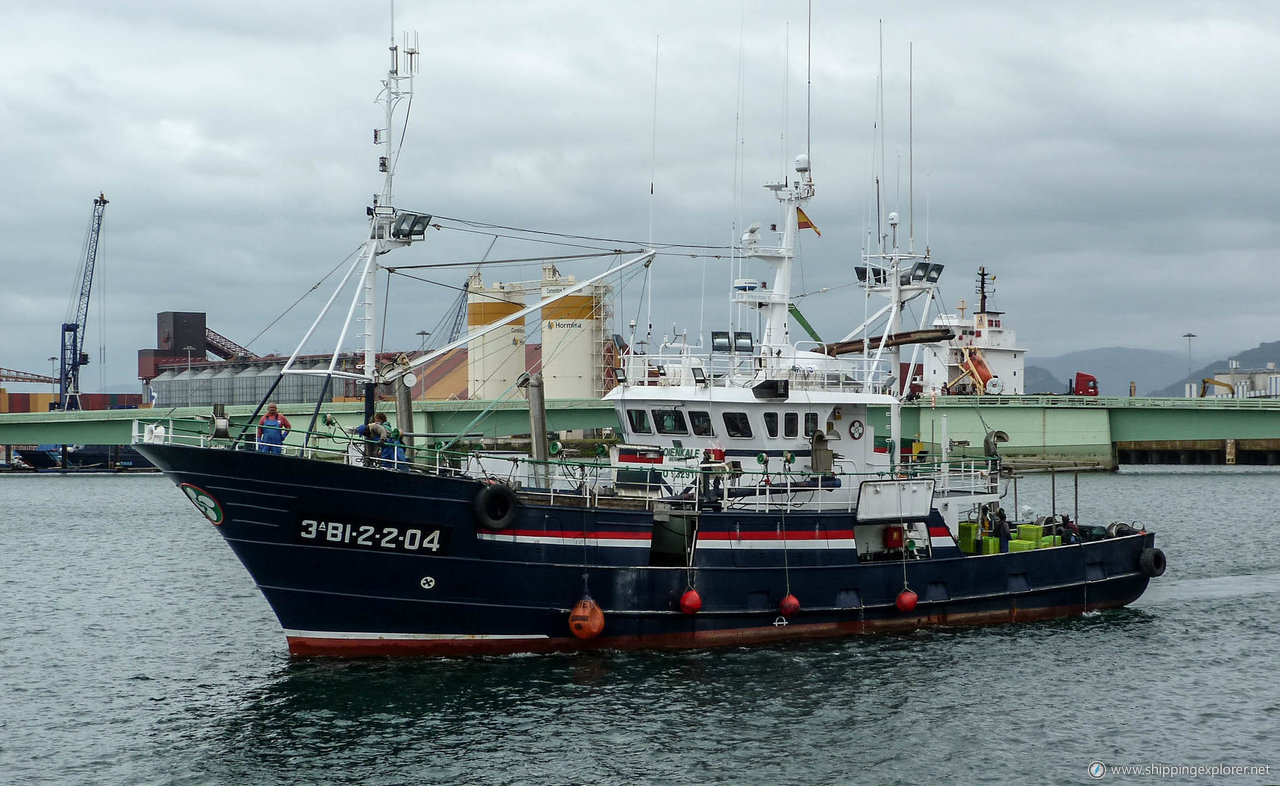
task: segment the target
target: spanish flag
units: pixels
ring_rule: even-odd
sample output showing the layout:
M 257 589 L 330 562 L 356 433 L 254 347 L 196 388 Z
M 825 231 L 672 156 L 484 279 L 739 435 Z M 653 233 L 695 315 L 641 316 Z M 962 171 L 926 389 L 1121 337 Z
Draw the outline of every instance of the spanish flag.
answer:
M 798 207 L 797 208 L 798 229 L 811 229 L 820 237 L 822 232 L 814 225 L 805 213 L 802 208 Z

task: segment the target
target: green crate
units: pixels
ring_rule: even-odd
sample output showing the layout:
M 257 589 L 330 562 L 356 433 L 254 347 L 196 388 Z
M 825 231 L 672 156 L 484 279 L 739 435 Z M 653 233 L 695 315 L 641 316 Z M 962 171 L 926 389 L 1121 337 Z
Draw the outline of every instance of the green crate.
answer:
M 977 541 L 973 539 L 961 539 L 957 541 L 958 546 L 962 552 L 972 554 L 977 551 Z
M 1000 553 L 1000 539 L 997 537 L 986 536 L 988 537 L 983 537 L 981 542 L 982 554 L 996 554 Z
M 1032 541 L 1017 539 L 1009 541 L 1009 552 L 1018 552 L 1035 550 L 1037 546 L 1037 543 Z
M 1040 538 L 1038 548 L 1048 548 L 1061 545 L 1061 536 L 1057 535 L 1045 535 Z
M 958 527 L 959 531 L 959 541 L 976 541 L 980 535 L 979 525 L 975 522 L 960 522 Z
M 1043 535 L 1043 526 L 1035 524 L 1019 524 L 1017 530 L 1017 538 L 1023 540 L 1037 542 Z

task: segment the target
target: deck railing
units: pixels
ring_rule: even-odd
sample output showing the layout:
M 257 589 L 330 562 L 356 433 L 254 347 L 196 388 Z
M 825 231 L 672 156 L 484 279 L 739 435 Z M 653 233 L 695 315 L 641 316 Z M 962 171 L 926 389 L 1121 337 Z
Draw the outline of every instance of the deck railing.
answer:
M 529 501 L 596 507 L 706 509 L 757 511 L 854 511 L 863 481 L 933 481 L 935 492 L 983 495 L 999 492 L 994 464 L 987 460 L 905 463 L 883 471 L 858 472 L 839 465 L 827 473 L 766 467 L 746 468 L 733 463 L 678 463 L 629 467 L 610 464 L 606 458 L 559 458 L 539 463 L 525 454 L 478 450 L 445 450 L 404 446 L 404 460 L 396 449 L 388 459 L 381 456 L 381 444 L 339 432 L 313 432 L 309 447 L 289 443 L 278 447 L 281 455 L 362 466 L 371 470 L 409 472 L 501 482 L 519 490 Z M 180 420 L 134 421 L 134 443 L 172 444 L 224 450 L 256 451 L 263 447 L 251 439 L 237 441 L 184 427 Z
M 786 380 L 792 389 L 876 393 L 887 392 L 889 360 L 859 357 L 842 357 L 840 363 L 816 363 L 808 357 L 770 356 L 756 349 L 751 352 L 716 352 L 697 354 L 689 352 L 682 346 L 662 345 L 655 354 L 625 355 L 622 360 L 622 376 L 630 386 L 694 386 L 718 388 L 748 387 L 765 380 Z M 817 342 L 803 342 L 818 347 Z

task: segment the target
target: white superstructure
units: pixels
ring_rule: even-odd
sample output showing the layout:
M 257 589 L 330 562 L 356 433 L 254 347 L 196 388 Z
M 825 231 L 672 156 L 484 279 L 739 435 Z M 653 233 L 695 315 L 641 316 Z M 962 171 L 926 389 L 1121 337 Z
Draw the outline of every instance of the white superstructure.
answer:
M 1025 349 L 1018 346 L 1015 331 L 1003 324 L 1003 312 L 988 309 L 988 299 L 993 293 L 994 276 L 989 276 L 984 268 L 979 268 L 977 288 L 979 303 L 977 310 L 966 318 L 963 300 L 958 314 L 940 314 L 933 322 L 933 327 L 950 329 L 953 338 L 923 345 L 924 355 L 919 384 L 924 395 L 957 393 L 1022 395 L 1025 391 Z
M 649 489 L 663 470 L 662 483 L 671 485 L 667 493 L 694 493 L 677 489 L 681 464 L 723 474 L 728 507 L 778 506 L 780 496 L 798 510 L 866 503 L 867 491 L 903 496 L 891 505 L 907 505 L 912 496 L 926 493 L 951 527 L 976 505 L 998 499 L 986 462 L 948 462 L 945 448 L 934 465 L 915 464 L 902 454 L 898 394 L 902 387 L 897 345 L 863 339 L 857 351 L 816 342 L 793 342 L 790 337 L 791 281 L 796 236 L 802 223 L 810 225 L 802 209 L 815 193 L 807 157 L 796 158 L 796 178 L 789 183 L 770 184 L 783 213 L 768 235 L 755 223 L 742 235 L 741 254 L 774 267 L 773 284 L 742 279 L 734 283 L 732 301 L 759 312 L 762 329 L 758 343 L 750 331 L 712 331 L 709 349 L 679 341 L 663 343 L 650 353 L 631 352 L 621 357 L 617 387 L 605 397 L 616 406 L 625 443 L 612 451 L 621 489 L 628 470 Z M 884 335 L 897 335 L 900 311 L 907 300 L 929 293 L 941 267 L 928 264 L 927 257 L 900 253 L 896 243 L 897 216 L 889 215 L 893 237 L 880 254 L 865 256 L 859 275 L 865 286 L 887 295 L 891 303 L 872 319 L 886 318 Z M 845 338 L 869 335 L 865 324 Z

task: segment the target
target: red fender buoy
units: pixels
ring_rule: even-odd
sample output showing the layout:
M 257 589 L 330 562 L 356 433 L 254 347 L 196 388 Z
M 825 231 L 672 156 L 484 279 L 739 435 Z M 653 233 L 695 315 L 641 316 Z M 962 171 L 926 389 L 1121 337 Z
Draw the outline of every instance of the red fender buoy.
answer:
M 691 615 L 697 613 L 702 608 L 702 601 L 699 593 L 693 589 L 689 589 L 683 593 L 679 602 L 680 610 L 685 614 Z
M 603 612 L 597 603 L 589 596 L 584 596 L 571 611 L 569 619 L 569 627 L 574 636 L 584 640 L 592 639 L 599 635 L 604 627 L 605 621 Z
M 801 606 L 800 601 L 792 594 L 788 594 L 780 603 L 780 612 L 783 617 L 789 617 L 799 613 Z
M 895 602 L 898 610 L 904 613 L 911 612 L 916 608 L 918 600 L 918 594 L 909 589 L 904 589 L 898 595 Z

